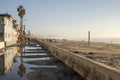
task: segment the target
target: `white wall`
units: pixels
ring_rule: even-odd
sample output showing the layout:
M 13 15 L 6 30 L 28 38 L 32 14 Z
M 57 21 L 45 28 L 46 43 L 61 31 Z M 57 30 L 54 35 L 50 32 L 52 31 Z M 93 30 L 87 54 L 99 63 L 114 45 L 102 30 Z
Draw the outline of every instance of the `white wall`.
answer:
M 4 48 L 5 46 L 4 42 L 0 42 L 0 49 Z
M 3 17 L 0 17 L 0 21 L 1 23 L 0 23 L 0 33 L 3 33 L 4 35 L 3 35 L 3 39 L 5 42 L 7 47 L 8 46 L 16 43 L 16 37 L 14 36 L 17 34 L 15 31 L 13 27 L 14 24 L 13 24 L 13 19 L 12 18 L 4 17 L 4 16 Z M 0 39 L 2 39 L 2 37 Z M 2 20 L 4 20 L 2 21 Z M 15 33 L 16 33 L 16 34 Z
M 4 32 L 5 36 L 4 34 L 5 41 L 12 41 L 12 33 L 13 23 L 12 22 L 8 20 L 9 19 L 5 17 L 4 20 L 5 25 L 4 28 Z

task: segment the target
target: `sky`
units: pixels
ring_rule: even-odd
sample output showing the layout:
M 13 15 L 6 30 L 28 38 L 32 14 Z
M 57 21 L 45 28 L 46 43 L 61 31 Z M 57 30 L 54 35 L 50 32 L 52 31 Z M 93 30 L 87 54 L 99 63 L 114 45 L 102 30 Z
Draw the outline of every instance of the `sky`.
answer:
M 23 5 L 26 10 L 26 14 L 24 17 L 24 25 L 26 25 L 26 31 L 30 30 L 32 34 L 37 35 L 44 37 L 61 38 L 82 38 L 86 38 L 89 30 L 91 31 L 91 37 L 97 38 L 101 38 L 110 37 L 120 38 L 120 0 L 0 0 L 0 13 L 4 13 L 8 12 L 10 14 L 16 19 L 18 24 L 20 22 L 17 10 L 17 8 L 19 5 Z

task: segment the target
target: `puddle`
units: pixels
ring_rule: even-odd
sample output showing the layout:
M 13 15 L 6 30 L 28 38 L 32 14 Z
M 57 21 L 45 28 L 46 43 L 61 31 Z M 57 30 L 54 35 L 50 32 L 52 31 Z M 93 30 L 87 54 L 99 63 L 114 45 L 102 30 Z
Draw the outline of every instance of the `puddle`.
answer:
M 23 73 L 23 76 L 19 74 L 18 74 L 20 70 L 19 71 L 19 67 L 21 64 L 20 58 L 16 58 L 16 61 L 18 62 L 13 63 L 15 62 L 11 62 L 11 63 L 13 66 L 9 66 L 10 64 L 10 62 L 6 67 L 8 69 L 6 72 L 6 68 L 4 71 L 3 69 L 0 75 L 0 80 L 27 80 L 26 75 L 28 73 L 32 71 L 33 71 L 33 70 L 26 68 L 25 72 L 27 73 Z M 7 61 L 3 63 L 5 64 L 4 65 L 8 63 Z M 23 63 L 25 67 L 26 66 L 29 67 L 27 65 Z M 36 67 L 38 66 L 33 66 Z M 0 60 L 0 62 L 1 62 L 1 61 Z M 32 66 L 32 65 L 31 64 L 31 66 Z M 2 67 L 2 66 L 1 65 L 1 67 Z M 4 68 L 4 67 L 3 66 L 3 68 Z
M 50 65 L 52 66 L 48 65 L 40 65 L 39 68 L 57 68 L 57 66 L 55 65 Z
M 43 61 L 50 60 L 50 57 L 45 57 L 43 58 L 24 58 L 24 61 L 31 61 L 40 60 L 42 61 L 45 60 Z
M 25 51 L 43 51 L 43 49 L 25 49 Z
M 0 51 L 0 80 L 29 80 L 26 78 L 26 74 L 30 73 L 31 71 L 35 71 L 29 68 L 34 67 L 50 67 L 48 66 L 44 66 L 42 65 L 40 66 L 32 64 L 24 63 L 24 61 L 28 61 L 41 60 L 50 60 L 50 57 L 36 58 L 24 58 L 18 57 L 22 54 L 20 52 L 21 52 L 20 49 L 21 51 L 20 47 L 10 47 L 5 50 Z M 22 48 L 23 52 L 24 50 L 26 51 L 30 51 L 30 53 L 22 53 L 23 55 L 27 56 L 34 55 L 48 55 L 45 53 L 38 53 L 38 51 L 45 51 L 40 47 L 41 46 L 35 43 L 33 43 L 31 44 L 35 46 L 33 47 L 34 46 L 30 46 L 26 45 L 25 48 Z M 24 71 L 19 68 L 22 66 L 24 67 Z M 52 67 L 57 67 L 55 66 L 49 66 Z M 33 54 L 32 52 L 33 50 Z M 35 47 L 36 46 L 38 47 Z
M 26 46 L 25 49 L 43 49 L 40 47 L 30 47 Z
M 23 55 L 27 56 L 36 55 L 40 56 L 38 55 L 47 55 L 49 54 L 43 53 L 33 53 L 35 54 L 31 53 L 26 53 Z

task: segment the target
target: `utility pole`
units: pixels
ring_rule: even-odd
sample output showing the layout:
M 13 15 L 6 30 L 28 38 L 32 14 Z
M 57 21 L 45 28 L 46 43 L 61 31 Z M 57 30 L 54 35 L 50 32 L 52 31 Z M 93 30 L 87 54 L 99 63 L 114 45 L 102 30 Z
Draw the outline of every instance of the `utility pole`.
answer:
M 88 47 L 90 47 L 90 31 L 88 31 Z

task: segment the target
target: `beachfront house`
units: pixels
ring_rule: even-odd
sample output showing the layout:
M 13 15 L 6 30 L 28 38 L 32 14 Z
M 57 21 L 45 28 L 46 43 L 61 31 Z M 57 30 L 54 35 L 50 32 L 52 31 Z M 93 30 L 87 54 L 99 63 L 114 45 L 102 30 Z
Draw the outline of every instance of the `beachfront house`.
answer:
M 0 14 L 0 41 L 4 41 L 6 46 L 12 45 L 12 44 L 16 43 L 16 39 L 14 39 L 15 35 L 17 34 L 13 27 L 14 27 L 14 24 L 15 20 L 14 19 L 10 14 L 6 13 L 7 14 Z

